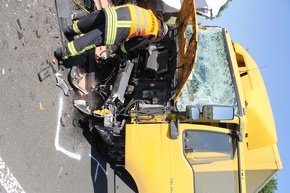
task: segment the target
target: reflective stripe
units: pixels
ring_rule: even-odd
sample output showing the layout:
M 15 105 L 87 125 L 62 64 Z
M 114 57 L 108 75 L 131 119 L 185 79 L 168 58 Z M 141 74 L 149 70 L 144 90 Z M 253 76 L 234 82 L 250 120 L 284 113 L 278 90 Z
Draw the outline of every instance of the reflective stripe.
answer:
M 97 46 L 94 44 L 90 44 L 92 45 L 87 46 L 82 50 L 77 53 L 77 55 L 79 55 L 83 53 L 88 50 L 95 48 Z
M 67 60 L 69 56 L 68 54 L 67 56 L 63 56 L 62 59 L 63 60 Z
M 110 29 L 108 37 L 109 37 L 108 40 L 107 44 L 109 44 L 110 45 L 112 40 L 110 40 L 114 37 L 112 37 L 114 28 L 113 23 L 114 23 L 113 20 L 113 11 L 110 7 L 109 11 L 111 15 L 110 20 Z
M 122 43 L 120 47 L 120 48 L 123 53 L 127 53 L 126 49 L 125 48 L 125 43 Z
M 115 21 L 116 23 L 118 19 L 116 10 L 114 9 L 112 9 L 113 13 L 113 33 L 112 34 L 111 41 L 110 45 L 113 45 L 115 43 L 117 34 L 117 27 Z
M 115 9 L 111 7 L 110 7 L 103 9 L 106 11 L 107 15 L 107 20 L 106 35 L 106 39 L 105 44 L 109 46 L 114 44 L 116 39 L 117 32 L 117 28 L 116 24 L 117 20 L 117 14 Z
M 114 6 L 115 11 L 116 10 L 120 8 L 127 7 L 126 5 L 121 5 L 119 6 Z
M 138 24 L 137 27 L 137 31 L 136 29 L 137 33 L 136 36 L 142 36 L 145 31 L 147 24 L 147 19 L 146 14 L 144 9 L 134 6 L 137 8 L 137 17 L 141 19 L 136 20 L 140 22 L 136 23 Z
M 62 59 L 65 60 L 72 56 L 80 55 L 84 53 L 86 51 L 92 49 L 96 47 L 96 45 L 94 44 L 87 46 L 83 49 L 80 51 L 76 51 L 75 47 L 74 46 L 73 42 L 69 42 L 68 44 L 68 48 L 71 54 L 69 55 L 63 56 Z
M 109 7 L 105 9 L 108 16 L 107 17 L 107 21 L 106 34 L 106 38 L 105 43 L 106 45 L 109 41 L 110 37 L 112 33 L 111 31 L 112 29 L 112 15 L 110 11 L 110 7 Z
M 147 24 L 147 22 L 145 10 L 141 9 L 142 14 L 143 18 L 145 18 L 143 21 L 143 27 L 140 33 L 142 35 L 145 31 Z
M 137 25 L 135 31 L 137 37 L 139 35 L 139 31 L 141 23 L 141 16 L 139 10 L 136 6 L 132 6 L 134 7 L 137 18 L 137 24 L 136 22 Z M 144 19 L 145 18 L 142 18 L 142 23 Z
M 130 28 L 132 24 L 132 21 L 118 21 L 117 23 L 117 27 Z
M 77 50 L 75 48 L 73 40 L 72 42 L 70 42 L 67 44 L 70 54 L 71 52 L 70 56 L 74 56 L 77 55 Z
M 135 36 L 136 32 L 136 24 L 137 26 L 136 21 L 137 23 L 136 14 L 137 14 L 135 8 L 134 10 L 134 6 L 129 4 L 128 3 L 128 7 L 130 12 L 132 24 L 129 35 L 128 35 L 127 39 L 131 38 L 131 37 Z
M 72 28 L 73 26 L 73 31 L 77 34 L 81 34 L 82 33 L 78 27 L 78 21 L 74 21 L 76 22 L 73 22 Z

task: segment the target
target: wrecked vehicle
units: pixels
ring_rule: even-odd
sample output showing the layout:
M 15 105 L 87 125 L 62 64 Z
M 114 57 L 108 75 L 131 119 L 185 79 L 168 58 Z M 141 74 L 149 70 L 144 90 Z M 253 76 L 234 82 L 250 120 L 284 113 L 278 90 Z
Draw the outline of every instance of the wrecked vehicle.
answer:
M 86 91 L 97 99 L 90 104 L 83 98 L 75 100 L 74 104 L 80 111 L 93 119 L 93 129 L 97 130 L 106 145 L 105 153 L 118 164 L 122 164 L 131 175 L 135 182 L 139 192 L 216 192 L 217 186 L 220 192 L 258 192 L 282 167 L 277 147 L 277 137 L 273 115 L 263 80 L 255 62 L 242 46 L 232 41 L 227 31 L 220 27 L 198 27 L 196 17 L 194 1 L 185 0 L 174 25 L 170 26 L 169 32 L 165 38 L 146 47 L 138 49 L 121 59 L 109 58 L 97 60 L 102 76 L 92 84 L 86 84 L 85 92 L 79 89 L 84 95 Z

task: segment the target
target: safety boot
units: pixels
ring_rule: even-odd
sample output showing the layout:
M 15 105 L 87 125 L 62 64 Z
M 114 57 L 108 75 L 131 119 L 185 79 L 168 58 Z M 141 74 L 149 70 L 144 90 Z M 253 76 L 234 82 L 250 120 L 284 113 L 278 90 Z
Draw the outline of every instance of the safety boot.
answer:
M 73 27 L 72 25 L 67 25 L 63 30 L 65 36 L 68 37 L 72 37 L 76 35 L 78 35 L 74 32 Z
M 61 47 L 57 48 L 55 52 L 54 53 L 55 57 L 59 60 L 65 60 L 70 56 L 70 52 L 68 50 L 66 46 L 65 47 Z

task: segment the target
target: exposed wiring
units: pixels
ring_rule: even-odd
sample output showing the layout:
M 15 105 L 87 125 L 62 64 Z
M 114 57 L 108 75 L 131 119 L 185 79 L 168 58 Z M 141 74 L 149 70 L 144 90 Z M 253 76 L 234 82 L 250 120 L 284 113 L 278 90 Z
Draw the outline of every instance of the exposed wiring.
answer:
M 72 1 L 86 12 L 89 14 L 91 13 L 85 8 L 85 7 L 75 0 L 72 0 Z

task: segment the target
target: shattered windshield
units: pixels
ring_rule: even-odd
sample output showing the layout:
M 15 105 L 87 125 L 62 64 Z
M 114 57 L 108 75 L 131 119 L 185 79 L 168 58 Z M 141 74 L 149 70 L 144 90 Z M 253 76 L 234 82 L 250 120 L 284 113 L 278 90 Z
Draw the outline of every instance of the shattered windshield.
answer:
M 185 111 L 186 105 L 197 105 L 200 109 L 205 105 L 224 105 L 233 106 L 236 114 L 238 112 L 238 108 L 236 95 L 229 67 L 229 62 L 227 58 L 227 50 L 225 44 L 223 33 L 223 29 L 218 27 L 209 27 L 207 28 L 203 28 L 198 30 L 198 43 L 197 47 L 198 51 L 197 57 L 196 66 L 192 71 L 187 81 L 182 89 L 182 93 L 177 102 L 177 108 L 181 111 Z M 190 27 L 188 27 L 186 33 L 187 38 L 192 36 L 191 35 Z

